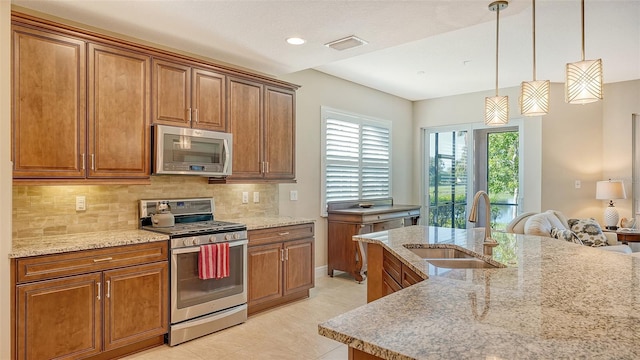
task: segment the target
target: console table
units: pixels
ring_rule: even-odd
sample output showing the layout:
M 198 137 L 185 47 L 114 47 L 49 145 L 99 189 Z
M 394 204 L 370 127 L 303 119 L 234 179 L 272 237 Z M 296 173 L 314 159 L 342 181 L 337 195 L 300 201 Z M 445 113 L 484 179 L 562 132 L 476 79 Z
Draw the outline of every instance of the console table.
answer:
M 614 232 L 617 234 L 617 240 L 620 242 L 640 242 L 640 232 L 639 230 L 629 231 L 624 231 L 618 230 Z
M 339 201 L 328 203 L 328 275 L 333 277 L 334 270 L 349 272 L 359 283 L 365 279 L 366 265 L 366 251 L 362 243 L 352 241 L 352 236 L 417 224 L 420 214 L 421 205 L 395 205 L 392 198 L 381 198 L 383 199 Z

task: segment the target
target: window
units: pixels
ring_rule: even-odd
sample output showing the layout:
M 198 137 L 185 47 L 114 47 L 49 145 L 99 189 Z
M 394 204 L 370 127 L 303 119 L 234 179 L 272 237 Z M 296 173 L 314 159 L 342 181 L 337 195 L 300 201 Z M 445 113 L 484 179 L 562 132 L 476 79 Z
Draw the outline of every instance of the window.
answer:
M 369 199 L 385 197 L 390 197 L 391 191 L 391 122 L 348 113 L 322 107 L 322 198 L 322 214 L 326 216 L 326 203 L 330 201 Z

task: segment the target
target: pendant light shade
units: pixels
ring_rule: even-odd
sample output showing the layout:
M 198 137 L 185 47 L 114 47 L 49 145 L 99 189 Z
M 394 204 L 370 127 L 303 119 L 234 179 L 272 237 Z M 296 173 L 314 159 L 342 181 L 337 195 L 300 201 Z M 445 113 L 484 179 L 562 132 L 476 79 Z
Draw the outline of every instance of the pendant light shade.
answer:
M 533 57 L 533 81 L 526 81 L 521 83 L 520 105 L 520 109 L 523 116 L 538 116 L 547 115 L 549 108 L 549 102 L 550 80 L 536 80 L 536 48 L 535 17 L 536 11 L 535 4 L 535 0 L 532 0 L 532 19 Z
M 499 96 L 498 91 L 498 70 L 499 28 L 499 19 L 500 11 L 508 7 L 508 1 L 495 1 L 490 3 L 488 7 L 490 11 L 495 11 L 497 15 L 496 30 L 496 74 L 495 97 L 485 97 L 485 125 L 504 125 L 508 123 L 509 119 L 509 102 L 507 96 Z
M 585 41 L 584 18 L 584 0 L 581 0 L 582 48 L 582 60 L 577 62 L 566 64 L 566 71 L 565 94 L 565 101 L 571 104 L 584 104 L 597 101 L 603 98 L 602 90 L 603 84 L 602 59 L 592 60 L 585 60 Z

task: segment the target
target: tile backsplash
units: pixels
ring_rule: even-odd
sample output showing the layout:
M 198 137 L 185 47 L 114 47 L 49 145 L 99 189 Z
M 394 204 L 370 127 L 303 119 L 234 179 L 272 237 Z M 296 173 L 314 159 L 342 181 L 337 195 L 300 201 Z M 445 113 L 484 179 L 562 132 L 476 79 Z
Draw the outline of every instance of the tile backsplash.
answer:
M 215 201 L 215 217 L 220 220 L 235 218 L 278 215 L 278 184 L 208 184 L 208 178 L 192 176 L 151 176 L 151 185 L 133 185 L 29 186 L 25 185 L 13 186 L 13 219 L 12 228 L 13 238 L 22 238 L 98 231 L 138 229 L 138 199 L 148 199 L 213 197 Z M 86 211 L 75 211 L 76 196 L 86 196 Z M 249 204 L 242 204 L 242 192 L 249 192 Z M 259 192 L 259 203 L 253 203 L 253 192 Z

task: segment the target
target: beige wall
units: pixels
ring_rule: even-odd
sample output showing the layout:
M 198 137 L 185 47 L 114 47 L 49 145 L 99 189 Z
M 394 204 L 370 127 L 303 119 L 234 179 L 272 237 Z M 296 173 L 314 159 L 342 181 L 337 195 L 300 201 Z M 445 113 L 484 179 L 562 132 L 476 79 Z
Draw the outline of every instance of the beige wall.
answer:
M 487 91 L 419 101 L 413 103 L 414 115 L 413 150 L 416 155 L 413 159 L 415 168 L 420 170 L 424 158 L 422 154 L 422 145 L 423 129 L 444 126 L 464 126 L 475 128 L 482 125 L 483 121 L 484 97 L 489 96 L 494 96 L 494 91 Z M 542 165 L 541 135 L 542 127 L 542 121 L 541 117 L 525 118 L 520 115 L 517 102 L 518 92 L 517 88 L 500 89 L 500 96 L 509 96 L 510 116 L 510 125 L 521 125 L 524 146 L 522 152 L 523 163 L 527 164 L 521 169 L 523 173 L 522 193 L 524 198 L 522 211 L 541 211 L 541 184 L 540 173 Z M 420 182 L 415 182 L 413 192 L 419 195 L 422 191 Z
M 321 171 L 320 145 L 321 119 L 320 107 L 325 106 L 346 111 L 392 121 L 393 170 L 392 179 L 394 201 L 399 204 L 420 204 L 420 199 L 412 193 L 413 185 L 419 175 L 412 166 L 412 106 L 410 101 L 381 92 L 313 70 L 307 70 L 281 77 L 280 79 L 301 85 L 297 93 L 296 165 L 297 184 L 280 184 L 280 215 L 302 216 L 316 220 L 316 267 L 325 266 L 327 261 L 326 219 L 321 217 L 320 193 L 321 189 L 320 177 Z M 298 190 L 299 201 L 289 201 L 289 190 Z
M 631 115 L 640 112 L 640 80 L 609 84 L 605 86 L 604 101 L 583 105 L 569 105 L 564 102 L 564 86 L 560 83 L 551 83 L 550 113 L 542 118 L 525 118 L 520 116 L 517 101 L 518 87 L 499 90 L 502 95 L 509 95 L 511 120 L 522 121 L 525 131 L 525 177 L 525 211 L 537 211 L 549 209 L 556 209 L 577 217 L 594 217 L 600 221 L 606 203 L 595 199 L 595 182 L 609 177 L 624 180 L 629 198 L 631 194 Z M 414 152 L 420 152 L 421 134 L 417 130 L 421 128 L 477 122 L 481 122 L 484 97 L 493 92 L 482 92 L 414 102 L 414 119 L 416 131 L 414 137 Z M 631 216 L 631 200 L 619 200 L 618 205 L 621 217 Z M 576 180 L 581 180 L 581 189 L 576 189 L 574 185 Z M 415 156 L 414 164 L 419 167 L 421 159 Z M 419 184 L 415 184 L 414 192 L 420 191 Z
M 0 198 L 2 202 L 0 209 L 0 328 L 0 359 L 10 359 L 10 315 L 9 260 L 8 255 L 11 249 L 11 195 L 12 167 L 10 161 L 10 118 L 11 114 L 10 87 L 11 70 L 10 63 L 11 56 L 10 35 L 10 2 L 6 0 L 0 0 L 0 80 L 0 128 Z
M 602 137 L 603 147 L 603 169 L 602 180 L 609 178 L 624 180 L 628 200 L 618 200 L 616 203 L 620 216 L 630 218 L 632 213 L 632 114 L 640 114 L 640 80 L 636 80 L 605 85 L 604 90 L 605 101 L 603 105 Z

